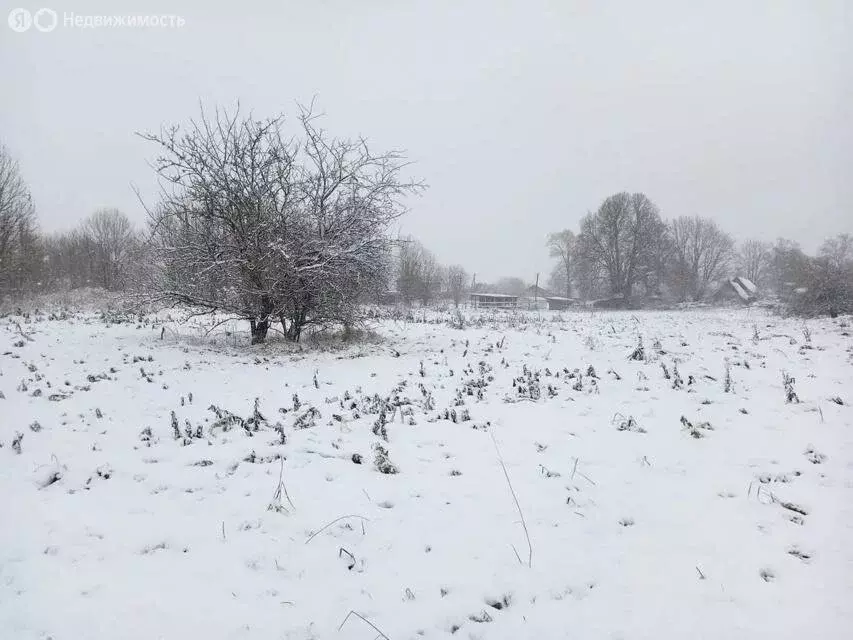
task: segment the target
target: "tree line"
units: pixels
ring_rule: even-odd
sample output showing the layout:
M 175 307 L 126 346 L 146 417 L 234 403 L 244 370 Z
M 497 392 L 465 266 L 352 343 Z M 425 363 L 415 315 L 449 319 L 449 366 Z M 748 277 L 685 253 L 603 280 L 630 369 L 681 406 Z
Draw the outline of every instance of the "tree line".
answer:
M 102 209 L 94 212 L 72 230 L 47 234 L 40 232 L 31 194 L 17 163 L 4 147 L 0 145 L 0 298 L 7 296 L 17 297 L 26 292 L 76 288 L 88 286 L 114 291 L 125 288 L 132 257 L 140 248 L 141 234 L 133 226 L 127 216 L 115 209 Z
M 201 313 L 219 312 L 249 321 L 253 342 L 263 342 L 272 328 L 296 342 L 306 327 L 353 326 L 363 318 L 363 303 L 394 291 L 400 302 L 429 304 L 442 297 L 458 305 L 470 291 L 494 291 L 522 296 L 527 286 L 523 278 L 508 277 L 491 284 L 479 282 L 460 265 L 442 266 L 433 253 L 414 238 L 391 238 L 390 225 L 406 211 L 404 198 L 425 188 L 421 182 L 403 176 L 408 164 L 400 151 L 374 152 L 365 140 L 329 136 L 310 107 L 302 107 L 295 120 L 298 136 L 284 137 L 282 116 L 263 120 L 217 109 L 182 127 L 176 124 L 140 136 L 157 150 L 152 165 L 162 185 L 144 228 L 136 229 L 125 214 L 112 208 L 96 211 L 70 231 L 45 234 L 39 230 L 33 198 L 15 159 L 0 145 L 0 299 L 33 292 L 90 286 L 129 293 L 134 300 L 191 307 Z M 692 301 L 705 299 L 717 283 L 737 273 L 787 301 L 794 311 L 805 313 L 853 312 L 853 238 L 845 234 L 826 241 L 815 256 L 806 255 L 792 240 L 737 242 L 713 221 L 696 216 L 664 221 L 656 205 L 643 193 L 620 193 L 610 196 L 581 220 L 577 233 L 569 228 L 548 235 L 546 246 L 555 263 L 547 283 L 554 292 L 572 299 L 620 298 L 627 306 L 653 299 Z
M 704 300 L 721 281 L 734 276 L 742 276 L 788 303 L 794 311 L 806 313 L 837 313 L 853 311 L 853 236 L 843 234 L 827 240 L 815 256 L 809 256 L 793 241 L 782 239 L 773 244 L 754 239 L 738 242 L 711 220 L 697 216 L 682 216 L 667 222 L 662 219 L 658 208 L 645 194 L 621 192 L 607 197 L 595 211 L 589 213 L 582 219 L 577 233 L 567 229 L 549 234 L 546 244 L 555 265 L 548 284 L 566 297 L 589 299 L 618 297 L 628 305 L 652 298 L 683 302 Z
M 753 282 L 767 296 L 775 296 L 794 312 L 808 314 L 853 312 L 853 236 L 844 233 L 823 243 L 816 256 L 809 256 L 794 242 L 780 238 L 775 244 L 751 238 L 738 242 L 713 221 L 699 216 L 682 216 L 665 222 L 657 206 L 644 194 L 623 192 L 607 197 L 598 208 L 582 218 L 577 232 L 567 229 L 548 234 L 545 245 L 554 264 L 546 283 L 554 295 L 589 301 L 608 299 L 625 306 L 640 306 L 651 301 L 670 303 L 702 301 L 708 299 L 723 282 L 738 275 Z M 458 304 L 469 292 L 494 292 L 523 297 L 529 290 L 528 279 L 515 276 L 503 277 L 492 283 L 478 282 L 460 266 L 442 267 L 427 248 L 411 237 L 399 240 L 399 249 L 387 283 L 398 292 L 401 302 L 427 304 L 441 297 Z

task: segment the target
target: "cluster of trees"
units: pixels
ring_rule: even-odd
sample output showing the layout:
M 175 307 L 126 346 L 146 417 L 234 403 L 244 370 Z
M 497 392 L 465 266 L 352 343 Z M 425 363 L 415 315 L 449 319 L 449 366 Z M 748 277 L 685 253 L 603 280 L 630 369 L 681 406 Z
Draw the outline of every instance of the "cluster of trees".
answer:
M 468 273 L 461 265 L 441 266 L 431 251 L 414 238 L 409 237 L 397 240 L 397 254 L 389 284 L 394 285 L 402 301 L 408 304 L 417 301 L 425 305 L 442 296 L 447 296 L 457 307 L 463 299 L 470 286 Z
M 731 275 L 741 275 L 787 299 L 797 310 L 823 312 L 852 310 L 853 292 L 853 242 L 848 234 L 825 242 L 816 257 L 807 256 L 793 241 L 780 240 L 774 245 L 756 240 L 748 240 L 739 244 L 713 221 L 696 216 L 683 216 L 667 222 L 662 219 L 658 207 L 644 194 L 622 192 L 606 198 L 599 207 L 581 220 L 579 234 L 567 229 L 549 235 L 546 243 L 550 255 L 556 262 L 548 284 L 567 297 L 598 298 L 614 296 L 629 302 L 638 297 L 662 296 L 681 301 L 700 300 L 708 296 L 714 284 Z
M 476 276 L 469 274 L 463 266 L 457 264 L 448 266 L 444 266 L 439 263 L 432 252 L 416 239 L 408 237 L 396 240 L 397 250 L 390 276 L 386 278 L 386 288 L 390 290 L 396 288 L 400 301 L 406 304 L 419 303 L 425 306 L 439 299 L 450 300 L 456 307 L 472 292 L 490 292 L 521 296 L 527 293 L 528 285 L 523 278 L 511 276 L 503 277 L 491 283 L 476 281 Z
M 92 214 L 71 231 L 54 233 L 43 237 L 41 245 L 42 254 L 42 287 L 66 289 L 88 286 L 98 287 L 111 291 L 124 290 L 130 283 L 131 268 L 141 249 L 142 237 L 125 214 L 116 209 L 101 209 Z
M 644 194 L 622 192 L 606 198 L 595 212 L 591 212 L 582 219 L 578 235 L 567 229 L 548 236 L 547 245 L 551 256 L 558 260 L 551 278 L 551 284 L 570 298 L 574 292 L 585 298 L 619 296 L 629 301 L 639 292 L 645 295 L 659 295 L 665 287 L 681 300 L 700 299 L 707 293 L 709 285 L 723 276 L 734 245 L 732 238 L 711 221 L 697 217 L 680 217 L 668 223 L 664 222 L 656 205 Z
M 46 234 L 40 233 L 31 195 L 17 163 L 4 147 L 0 147 L 0 296 L 16 295 L 26 291 L 74 288 L 88 286 L 100 287 L 109 290 L 119 290 L 126 287 L 133 255 L 139 251 L 141 236 L 124 214 L 114 209 L 104 209 L 95 212 L 71 231 Z
M 4 147 L 0 145 L 0 295 L 20 290 L 31 282 L 33 274 L 39 267 L 33 248 L 38 245 L 38 231 L 34 207 L 29 189 L 20 172 L 17 162 L 12 158 Z
M 772 249 L 768 258 L 768 272 L 773 276 L 771 280 L 777 294 L 787 299 L 792 310 L 801 314 L 836 314 L 853 312 L 853 236 L 845 233 L 824 241 L 815 257 L 805 255 L 796 244 L 788 241 L 779 241 Z

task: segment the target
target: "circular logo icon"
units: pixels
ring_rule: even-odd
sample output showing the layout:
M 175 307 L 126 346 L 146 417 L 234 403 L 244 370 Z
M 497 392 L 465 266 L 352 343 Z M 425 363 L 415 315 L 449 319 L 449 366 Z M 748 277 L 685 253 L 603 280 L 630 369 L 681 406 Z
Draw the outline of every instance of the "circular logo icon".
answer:
M 32 19 L 35 28 L 41 32 L 49 32 L 54 30 L 58 23 L 58 18 L 57 14 L 54 10 L 47 8 L 42 8 L 35 12 Z
M 32 23 L 32 14 L 26 9 L 22 8 L 18 8 L 10 11 L 8 18 L 8 26 L 14 31 L 20 33 L 27 31 L 30 27 Z

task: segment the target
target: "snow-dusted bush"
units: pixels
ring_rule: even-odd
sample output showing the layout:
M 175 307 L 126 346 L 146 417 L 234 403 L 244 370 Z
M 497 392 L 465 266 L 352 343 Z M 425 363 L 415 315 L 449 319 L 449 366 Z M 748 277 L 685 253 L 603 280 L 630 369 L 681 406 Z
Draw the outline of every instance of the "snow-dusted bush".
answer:
M 317 126 L 317 118 L 308 107 L 302 109 L 298 119 L 304 139 L 286 139 L 281 135 L 282 117 L 263 120 L 217 110 L 212 118 L 204 116 L 184 129 L 174 125 L 141 137 L 160 148 L 153 165 L 164 185 L 158 205 L 151 211 L 150 242 L 153 269 L 142 276 L 148 299 L 233 314 L 250 322 L 253 343 L 264 342 L 272 321 L 279 321 L 287 338 L 297 341 L 307 325 L 352 324 L 363 318 L 359 300 L 385 279 L 390 246 L 385 230 L 404 210 L 402 198 L 422 185 L 403 179 L 404 158 L 397 152 L 373 153 L 364 140 L 334 139 Z

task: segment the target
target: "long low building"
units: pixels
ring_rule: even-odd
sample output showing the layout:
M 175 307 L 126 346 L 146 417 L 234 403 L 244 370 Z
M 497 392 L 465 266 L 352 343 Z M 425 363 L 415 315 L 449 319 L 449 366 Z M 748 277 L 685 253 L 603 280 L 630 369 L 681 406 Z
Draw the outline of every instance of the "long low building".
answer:
M 577 299 L 558 296 L 546 296 L 545 299 L 547 302 L 549 310 L 565 310 L 577 305 L 579 302 Z
M 469 298 L 472 306 L 478 308 L 516 308 L 518 305 L 518 296 L 506 294 L 494 293 L 471 293 Z

